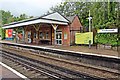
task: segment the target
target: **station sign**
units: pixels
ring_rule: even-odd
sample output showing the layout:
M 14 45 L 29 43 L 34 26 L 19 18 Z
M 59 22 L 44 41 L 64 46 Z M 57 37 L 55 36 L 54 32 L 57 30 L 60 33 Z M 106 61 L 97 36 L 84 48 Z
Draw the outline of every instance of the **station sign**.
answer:
M 118 29 L 101 29 L 97 30 L 97 33 L 117 33 L 118 31 Z

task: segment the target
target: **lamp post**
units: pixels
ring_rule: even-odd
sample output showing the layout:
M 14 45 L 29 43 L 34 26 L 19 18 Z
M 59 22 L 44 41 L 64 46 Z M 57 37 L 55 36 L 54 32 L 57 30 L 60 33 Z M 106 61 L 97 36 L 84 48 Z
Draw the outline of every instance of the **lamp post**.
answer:
M 89 11 L 89 18 L 88 16 L 89 24 L 89 32 L 91 32 L 91 23 L 92 17 L 90 17 L 90 9 Z M 90 35 L 89 36 L 89 48 L 91 48 L 91 44 Z

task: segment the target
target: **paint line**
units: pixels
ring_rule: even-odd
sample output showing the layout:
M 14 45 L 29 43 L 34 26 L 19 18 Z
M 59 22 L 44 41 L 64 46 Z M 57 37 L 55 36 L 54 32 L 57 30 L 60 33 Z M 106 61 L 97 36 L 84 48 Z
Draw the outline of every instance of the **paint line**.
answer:
M 0 65 L 1 65 L 14 73 L 20 77 L 26 80 L 27 78 L 29 80 L 27 77 L 15 70 L 5 64 L 1 62 L 0 61 Z

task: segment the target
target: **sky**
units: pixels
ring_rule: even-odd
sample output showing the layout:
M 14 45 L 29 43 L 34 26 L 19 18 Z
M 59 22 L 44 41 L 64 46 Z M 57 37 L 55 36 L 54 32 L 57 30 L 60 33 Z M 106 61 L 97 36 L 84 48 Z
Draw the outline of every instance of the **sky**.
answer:
M 44 14 L 49 10 L 50 10 L 51 7 L 59 4 L 65 0 L 0 0 L 0 9 L 7 11 L 9 11 L 15 16 L 19 16 L 19 15 L 24 13 L 28 15 L 29 16 L 40 16 Z

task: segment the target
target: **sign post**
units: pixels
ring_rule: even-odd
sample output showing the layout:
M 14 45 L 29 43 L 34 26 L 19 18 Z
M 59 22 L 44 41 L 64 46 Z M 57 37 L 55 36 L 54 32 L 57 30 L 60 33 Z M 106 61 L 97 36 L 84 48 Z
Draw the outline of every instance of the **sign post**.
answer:
M 89 32 L 91 32 L 91 19 L 92 19 L 92 17 L 90 17 L 90 10 L 89 10 L 89 18 L 88 19 L 89 19 Z M 90 38 L 89 38 L 89 49 L 91 48 L 91 41 Z M 91 37 L 89 36 L 89 37 Z

